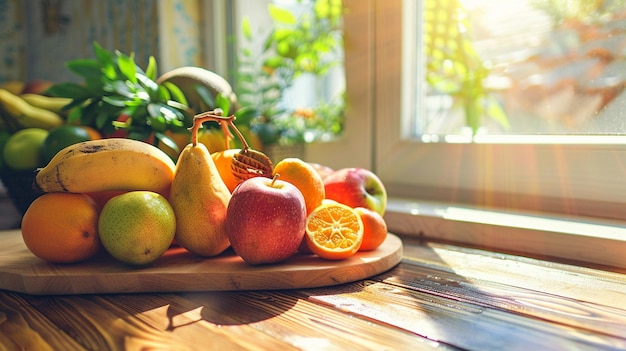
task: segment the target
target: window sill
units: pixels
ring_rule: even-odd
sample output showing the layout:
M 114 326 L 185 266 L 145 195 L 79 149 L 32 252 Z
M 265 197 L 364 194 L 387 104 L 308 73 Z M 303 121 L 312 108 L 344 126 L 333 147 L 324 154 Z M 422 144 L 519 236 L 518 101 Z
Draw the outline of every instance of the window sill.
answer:
M 431 241 L 449 242 L 461 245 L 537 258 L 545 259 L 622 272 L 626 271 L 626 226 L 617 222 L 542 215 L 533 213 L 497 211 L 462 205 L 439 203 L 390 197 L 385 217 L 390 232 Z

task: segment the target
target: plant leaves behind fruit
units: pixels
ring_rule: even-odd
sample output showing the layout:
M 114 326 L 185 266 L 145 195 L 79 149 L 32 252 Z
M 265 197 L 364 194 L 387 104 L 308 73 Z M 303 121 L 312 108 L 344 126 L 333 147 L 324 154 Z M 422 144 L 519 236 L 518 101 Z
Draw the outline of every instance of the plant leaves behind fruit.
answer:
M 148 65 L 146 69 L 145 74 L 148 78 L 154 81 L 156 81 L 157 77 L 157 65 L 156 60 L 154 56 L 150 56 L 148 60 Z
M 94 52 L 96 56 L 98 61 L 100 64 L 101 72 L 104 76 L 110 80 L 113 80 L 117 78 L 117 73 L 114 64 L 114 58 L 113 54 L 108 51 L 104 49 L 96 42 L 94 42 Z
M 92 93 L 88 89 L 81 85 L 74 83 L 59 83 L 53 85 L 46 90 L 46 93 L 52 96 L 59 97 L 64 97 L 74 99 L 79 99 L 84 100 L 92 96 Z
M 119 54 L 117 60 L 118 66 L 121 72 L 127 80 L 135 84 L 137 83 L 137 72 L 134 60 L 130 57 L 126 55 Z
M 230 101 L 227 97 L 220 93 L 218 93 L 215 98 L 215 102 L 216 106 L 215 107 L 221 109 L 224 116 L 228 116 L 229 115 L 230 107 Z
M 194 89 L 199 96 L 202 102 L 208 107 L 207 110 L 213 110 L 216 106 L 216 104 L 212 94 L 211 93 L 205 86 L 199 84 L 195 84 L 197 85 L 194 85 Z
M 244 17 L 242 21 L 242 29 L 244 36 L 247 40 L 252 40 L 252 32 L 249 19 L 248 17 Z
M 78 59 L 76 60 L 67 62 L 66 67 L 72 72 L 86 79 L 100 78 L 101 74 L 101 69 L 100 64 L 96 61 L 92 59 Z
M 178 145 L 174 142 L 174 140 L 164 134 L 160 132 L 155 132 L 155 137 L 158 142 L 161 143 L 165 144 L 165 145 L 178 153 L 179 149 Z
M 261 112 L 256 108 L 251 106 L 247 106 L 241 108 L 235 112 L 236 120 L 234 121 L 238 124 L 245 125 L 250 125 L 250 122 L 255 118 L 261 115 Z
M 279 7 L 273 4 L 268 4 L 268 10 L 270 15 L 275 22 L 285 24 L 294 25 L 297 21 L 295 16 L 289 11 L 285 9 Z
M 165 100 L 169 100 L 171 99 L 178 102 L 179 103 L 188 106 L 188 102 L 184 94 L 180 88 L 172 82 L 166 81 L 162 83 L 162 87 L 166 88 L 169 93 L 169 97 Z

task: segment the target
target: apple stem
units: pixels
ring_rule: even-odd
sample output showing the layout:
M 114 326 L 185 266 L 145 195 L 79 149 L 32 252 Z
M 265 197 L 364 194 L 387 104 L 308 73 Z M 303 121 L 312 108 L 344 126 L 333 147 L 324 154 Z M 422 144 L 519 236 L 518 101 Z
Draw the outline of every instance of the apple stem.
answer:
M 249 149 L 249 145 L 237 127 L 235 126 L 234 121 L 237 118 L 233 115 L 227 117 L 222 115 L 223 113 L 222 109 L 217 108 L 214 110 L 201 113 L 194 116 L 193 121 L 193 125 L 189 129 L 191 132 L 191 141 L 193 146 L 197 146 L 197 137 L 198 131 L 202 124 L 207 121 L 214 121 L 220 124 L 225 135 L 226 143 L 226 147 L 230 148 L 230 140 L 232 135 L 227 127 L 231 127 L 235 132 L 242 143 L 244 151 Z
M 275 181 L 279 178 L 280 174 L 278 173 L 276 173 L 272 178 L 272 182 L 270 184 L 271 187 L 275 187 L 274 186 Z

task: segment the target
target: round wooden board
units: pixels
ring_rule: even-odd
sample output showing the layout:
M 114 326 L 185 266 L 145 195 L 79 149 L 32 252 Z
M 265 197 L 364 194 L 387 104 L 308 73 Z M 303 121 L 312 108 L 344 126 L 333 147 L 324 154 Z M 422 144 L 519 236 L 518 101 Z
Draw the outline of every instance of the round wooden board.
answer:
M 386 271 L 398 264 L 402 258 L 402 241 L 395 235 L 389 234 L 385 242 L 375 251 L 361 252 L 346 260 L 338 261 L 324 260 L 314 255 L 295 255 L 287 261 L 271 265 L 252 266 L 246 263 L 230 249 L 218 257 L 204 258 L 193 255 L 181 248 L 173 247 L 153 264 L 147 267 L 137 268 L 122 264 L 104 253 L 100 256 L 81 263 L 68 265 L 50 264 L 35 257 L 24 245 L 20 230 L 0 232 L 0 289 L 36 295 L 55 295 L 109 293 L 168 292 L 259 290 L 308 288 L 337 285 L 367 278 Z

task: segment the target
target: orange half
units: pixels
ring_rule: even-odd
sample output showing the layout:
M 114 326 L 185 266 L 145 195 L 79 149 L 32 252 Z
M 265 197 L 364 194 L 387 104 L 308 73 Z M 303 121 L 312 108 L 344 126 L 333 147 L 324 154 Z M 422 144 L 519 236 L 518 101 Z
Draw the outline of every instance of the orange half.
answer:
M 340 260 L 348 258 L 355 254 L 359 249 L 363 239 L 363 223 L 361 218 L 357 211 L 350 207 L 339 203 L 326 203 L 319 206 L 307 217 L 306 226 L 306 235 L 305 239 L 310 250 L 315 254 L 322 258 L 332 260 Z

